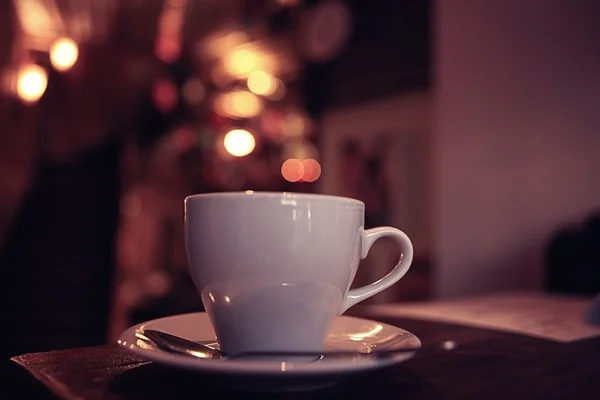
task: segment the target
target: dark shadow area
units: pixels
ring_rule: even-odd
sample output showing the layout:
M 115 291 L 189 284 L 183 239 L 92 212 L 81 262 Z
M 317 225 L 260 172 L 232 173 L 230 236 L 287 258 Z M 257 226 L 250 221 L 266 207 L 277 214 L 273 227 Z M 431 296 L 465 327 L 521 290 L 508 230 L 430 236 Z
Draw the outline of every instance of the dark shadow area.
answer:
M 408 399 L 416 398 L 425 392 L 430 395 L 436 391 L 412 371 L 404 368 L 398 368 L 393 373 L 385 370 L 353 376 L 332 385 L 327 381 L 321 382 L 315 378 L 305 380 L 295 379 L 285 383 L 284 379 L 266 380 L 257 376 L 250 376 L 244 379 L 238 376 L 234 378 L 205 375 L 192 372 L 166 368 L 155 364 L 147 364 L 121 374 L 110 383 L 110 392 L 128 399 L 145 399 L 145 400 L 170 398 L 177 399 L 189 399 L 197 397 L 200 390 L 204 399 L 217 398 L 280 399 L 321 399 L 344 398 L 357 399 L 375 395 L 387 396 L 397 394 L 400 386 L 402 390 L 402 397 Z M 269 388 L 282 384 L 287 385 L 292 384 L 300 390 L 286 392 L 260 391 L 260 385 Z M 255 390 L 231 389 L 238 385 L 242 387 L 254 387 Z M 326 386 L 322 388 L 312 389 L 305 388 Z
M 545 255 L 546 274 L 545 287 L 549 292 L 579 295 L 595 295 L 600 293 L 600 212 L 597 211 L 588 215 L 582 223 L 563 228 L 554 233 L 549 240 L 545 249 Z

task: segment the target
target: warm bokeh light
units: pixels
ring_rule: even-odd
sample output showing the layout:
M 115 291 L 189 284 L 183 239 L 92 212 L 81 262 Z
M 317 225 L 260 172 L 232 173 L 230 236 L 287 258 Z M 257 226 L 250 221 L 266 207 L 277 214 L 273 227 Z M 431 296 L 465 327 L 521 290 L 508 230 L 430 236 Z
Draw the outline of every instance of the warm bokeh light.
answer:
M 224 93 L 216 98 L 215 105 L 215 109 L 219 114 L 230 117 L 241 118 L 252 118 L 259 114 L 262 109 L 262 104 L 259 98 L 255 95 L 246 91 L 235 91 L 233 92 Z
M 164 36 L 157 39 L 155 46 L 155 53 L 158 59 L 166 63 L 172 63 L 178 60 L 181 55 L 182 50 L 181 45 L 178 39 L 174 37 L 168 37 Z
M 281 169 L 281 173 L 284 179 L 290 182 L 297 182 L 301 180 L 304 174 L 304 168 L 303 164 L 301 160 L 292 158 L 287 160 L 282 164 Z
M 59 71 L 66 71 L 73 67 L 77 60 L 78 59 L 79 51 L 77 43 L 73 40 L 65 37 L 57 40 L 53 43 L 50 49 L 50 61 L 54 68 Z
M 228 86 L 230 82 L 230 77 L 221 65 L 216 65 L 211 69 L 210 74 L 210 79 L 213 84 L 217 87 L 222 89 Z
M 266 95 L 266 97 L 270 100 L 274 101 L 278 101 L 284 98 L 286 94 L 286 89 L 285 85 L 281 80 L 277 79 L 273 79 L 274 88 L 272 92 Z
M 242 31 L 225 31 L 223 32 L 219 32 L 206 38 L 198 43 L 197 50 L 201 57 L 207 56 L 214 59 L 220 58 L 229 52 L 234 48 L 248 42 L 249 40 L 246 33 Z
M 277 87 L 277 84 L 275 80 L 271 75 L 264 71 L 253 71 L 249 76 L 247 82 L 248 88 L 254 93 L 258 95 L 267 96 L 273 94 Z
M 224 65 L 227 72 L 234 76 L 243 77 L 249 75 L 260 67 L 260 58 L 258 54 L 248 49 L 237 49 L 230 53 L 225 59 Z
M 18 72 L 17 85 L 17 95 L 23 100 L 27 102 L 35 102 L 41 98 L 45 91 L 47 86 L 47 73 L 42 67 L 34 64 L 27 64 L 20 68 Z
M 321 165 L 314 159 L 306 159 L 302 160 L 295 158 L 289 158 L 281 165 L 281 173 L 285 180 L 292 182 L 314 182 L 319 179 L 321 172 Z
M 180 154 L 188 151 L 194 148 L 198 143 L 198 137 L 196 133 L 191 127 L 183 126 L 176 129 L 171 135 L 171 143 L 175 151 Z
M 203 101 L 206 94 L 206 90 L 204 84 L 200 80 L 196 79 L 189 79 L 183 86 L 182 91 L 182 95 L 185 100 L 191 105 L 196 105 Z
M 267 109 L 261 114 L 260 121 L 260 125 L 261 129 L 265 136 L 274 141 L 278 141 L 278 142 L 282 140 L 282 116 L 280 111 L 273 109 Z
M 177 0 L 164 1 L 164 6 L 159 17 L 157 37 L 155 44 L 155 54 L 160 60 L 166 63 L 172 63 L 176 61 L 181 57 L 182 51 L 182 31 L 186 1 Z
M 303 172 L 301 179 L 306 182 L 314 182 L 320 178 L 321 172 L 321 167 L 317 160 L 311 159 L 302 160 Z
M 283 159 L 294 158 L 302 160 L 305 159 L 318 159 L 318 150 L 316 146 L 312 143 L 307 141 L 297 140 L 292 140 L 285 143 L 282 150 L 282 155 Z
M 168 112 L 172 110 L 176 107 L 178 100 L 178 94 L 177 89 L 174 83 L 168 80 L 162 79 L 158 79 L 154 84 L 152 93 L 152 97 L 155 105 L 159 110 L 164 112 Z
M 255 146 L 255 139 L 253 135 L 248 131 L 244 129 L 232 129 L 224 136 L 223 143 L 226 151 L 230 154 L 236 157 L 242 157 L 250 154 L 254 150 Z
M 58 27 L 60 22 L 57 14 L 52 12 L 56 10 L 51 8 L 51 5 L 46 2 L 42 2 L 38 0 L 21 0 L 17 1 L 13 1 L 19 20 L 21 28 L 26 37 L 39 39 L 55 37 L 58 31 Z M 51 43 L 44 41 L 48 45 Z M 1 0 L 7 2 L 10 0 Z
M 285 136 L 290 138 L 302 136 L 306 130 L 306 120 L 303 116 L 299 114 L 294 112 L 290 112 L 284 116 L 282 126 L 283 133 Z

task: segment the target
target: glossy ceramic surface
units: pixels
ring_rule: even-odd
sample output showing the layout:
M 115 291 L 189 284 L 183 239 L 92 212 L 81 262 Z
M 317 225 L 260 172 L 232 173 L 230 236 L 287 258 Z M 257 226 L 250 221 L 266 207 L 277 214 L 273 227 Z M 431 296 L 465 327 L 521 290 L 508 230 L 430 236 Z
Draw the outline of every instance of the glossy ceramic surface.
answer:
M 349 374 L 383 368 L 406 360 L 412 357 L 414 353 L 400 353 L 386 358 L 378 359 L 362 355 L 325 358 L 310 362 L 291 362 L 242 360 L 200 359 L 189 356 L 165 352 L 137 338 L 136 333 L 148 329 L 154 329 L 218 348 L 214 330 L 206 313 L 192 313 L 157 319 L 133 326 L 124 332 L 119 339 L 118 344 L 134 353 L 160 364 L 206 373 L 236 377 L 249 376 L 288 379 L 307 377 L 321 378 L 327 380 L 338 380 Z M 325 343 L 325 349 L 364 352 L 369 352 L 376 348 L 380 349 L 421 347 L 421 341 L 411 333 L 400 328 L 371 320 L 344 316 L 335 317 Z
M 185 199 L 185 221 L 186 247 L 191 275 L 217 333 L 221 347 L 230 354 L 256 350 L 320 351 L 333 319 L 351 306 L 387 288 L 398 281 L 408 270 L 412 261 L 413 247 L 407 236 L 396 228 L 386 227 L 364 230 L 364 204 L 357 200 L 333 196 L 289 193 L 244 192 L 207 194 L 191 196 Z M 360 260 L 365 257 L 374 241 L 385 236 L 395 238 L 404 253 L 401 262 L 382 280 L 362 288 L 349 290 Z

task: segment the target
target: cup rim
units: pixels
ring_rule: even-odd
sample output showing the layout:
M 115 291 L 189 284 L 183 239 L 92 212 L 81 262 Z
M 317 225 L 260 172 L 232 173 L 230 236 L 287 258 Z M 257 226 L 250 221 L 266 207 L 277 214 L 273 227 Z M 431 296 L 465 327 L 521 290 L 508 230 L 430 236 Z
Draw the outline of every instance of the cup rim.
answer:
M 213 192 L 196 194 L 187 196 L 184 201 L 187 202 L 195 199 L 218 198 L 279 198 L 303 200 L 313 199 L 326 201 L 341 202 L 347 204 L 351 204 L 364 207 L 364 202 L 352 198 L 340 196 L 315 193 L 292 192 L 286 191 L 279 192 L 271 191 L 258 191 L 248 190 L 245 191 Z

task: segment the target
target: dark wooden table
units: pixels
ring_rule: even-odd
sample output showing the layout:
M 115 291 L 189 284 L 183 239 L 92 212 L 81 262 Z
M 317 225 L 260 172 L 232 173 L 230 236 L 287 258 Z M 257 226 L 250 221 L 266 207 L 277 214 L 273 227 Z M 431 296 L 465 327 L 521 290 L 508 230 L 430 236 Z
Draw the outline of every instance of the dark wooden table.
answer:
M 449 339 L 457 340 L 463 346 L 452 352 L 433 354 L 423 354 L 389 369 L 369 374 L 321 391 L 292 394 L 254 394 L 229 391 L 212 384 L 211 379 L 198 374 L 171 370 L 148 362 L 113 346 L 88 348 L 22 355 L 7 364 L 0 390 L 0 399 L 25 398 L 102 399 L 166 399 L 189 398 L 205 399 L 218 398 L 266 398 L 315 399 L 319 398 L 374 399 L 380 398 L 401 399 L 566 399 L 600 399 L 600 338 L 588 339 L 566 344 L 518 335 L 461 326 L 424 321 L 394 318 L 378 318 L 382 321 L 400 326 L 416 334 L 426 343 Z M 369 317 L 368 309 L 362 309 L 358 314 Z

